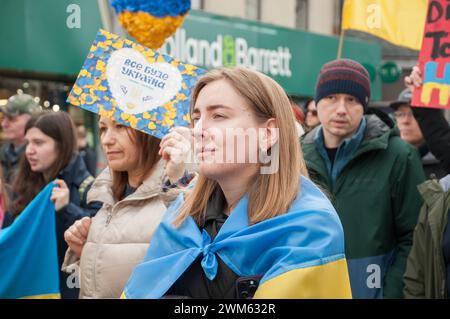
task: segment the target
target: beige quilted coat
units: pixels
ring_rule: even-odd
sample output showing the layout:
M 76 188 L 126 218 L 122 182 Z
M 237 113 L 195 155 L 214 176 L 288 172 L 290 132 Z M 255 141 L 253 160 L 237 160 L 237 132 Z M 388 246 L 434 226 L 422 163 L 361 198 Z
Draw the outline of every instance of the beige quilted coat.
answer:
M 111 187 L 112 182 L 110 173 L 107 167 L 96 179 L 88 195 L 88 202 L 99 201 L 104 204 L 92 220 L 87 240 L 82 252 L 80 259 L 69 249 L 66 254 L 62 269 L 67 272 L 79 275 L 80 298 L 119 298 L 128 279 L 133 269 L 144 257 L 153 234 L 159 224 L 167 205 L 177 196 L 182 189 L 175 189 L 163 194 L 161 187 L 164 172 L 163 163 L 159 162 L 155 170 L 134 193 L 116 203 L 113 197 Z

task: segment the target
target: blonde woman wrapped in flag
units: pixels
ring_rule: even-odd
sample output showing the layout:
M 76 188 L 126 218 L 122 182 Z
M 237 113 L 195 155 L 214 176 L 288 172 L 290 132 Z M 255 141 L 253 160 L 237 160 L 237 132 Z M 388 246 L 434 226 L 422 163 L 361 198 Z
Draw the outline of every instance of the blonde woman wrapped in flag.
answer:
M 243 68 L 213 70 L 200 79 L 193 92 L 190 111 L 193 122 L 193 142 L 195 153 L 199 161 L 199 179 L 188 193 L 180 196 L 167 211 L 155 233 L 144 260 L 134 270 L 124 290 L 122 298 L 348 298 L 352 298 L 344 249 L 343 229 L 334 208 L 323 193 L 309 180 L 299 143 L 299 139 L 288 97 L 277 83 L 263 74 Z M 169 138 L 162 141 L 161 152 L 173 151 L 175 143 Z M 256 143 L 251 143 L 251 130 L 258 131 Z M 254 162 L 250 158 L 265 153 Z M 267 169 L 267 158 L 269 156 L 271 169 Z

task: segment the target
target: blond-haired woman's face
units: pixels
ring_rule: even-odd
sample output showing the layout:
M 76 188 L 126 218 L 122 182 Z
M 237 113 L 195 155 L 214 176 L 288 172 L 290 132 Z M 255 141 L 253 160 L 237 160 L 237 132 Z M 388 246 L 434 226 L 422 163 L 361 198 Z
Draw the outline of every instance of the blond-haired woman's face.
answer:
M 259 141 L 258 130 L 264 126 L 263 121 L 257 119 L 248 103 L 227 80 L 217 80 L 206 85 L 200 92 L 197 98 L 192 115 L 194 126 L 194 151 L 200 163 L 200 172 L 211 179 L 219 179 L 227 174 L 236 173 L 251 166 L 257 167 L 258 158 L 258 145 Z

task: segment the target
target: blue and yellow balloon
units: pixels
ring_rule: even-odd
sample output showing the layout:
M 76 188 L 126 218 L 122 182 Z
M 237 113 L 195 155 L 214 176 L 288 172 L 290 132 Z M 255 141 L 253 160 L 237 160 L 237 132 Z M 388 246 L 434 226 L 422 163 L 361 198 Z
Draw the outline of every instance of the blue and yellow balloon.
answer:
M 189 11 L 191 6 L 191 0 L 111 0 L 111 4 L 114 8 L 118 16 L 119 21 L 126 31 L 141 44 L 154 50 L 158 50 L 164 43 L 167 38 L 174 34 L 178 27 L 180 27 Z

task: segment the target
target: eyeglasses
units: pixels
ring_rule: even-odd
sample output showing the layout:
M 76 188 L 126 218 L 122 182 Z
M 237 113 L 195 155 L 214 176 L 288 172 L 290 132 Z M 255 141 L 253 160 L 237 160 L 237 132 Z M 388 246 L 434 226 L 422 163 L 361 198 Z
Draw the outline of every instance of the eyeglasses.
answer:
M 413 115 L 412 111 L 403 112 L 399 111 L 395 111 L 397 112 L 394 112 L 394 116 L 396 119 L 411 118 L 413 117 Z
M 309 113 L 311 113 L 312 116 L 317 116 L 318 115 L 317 110 L 308 110 L 306 111 L 307 115 Z

